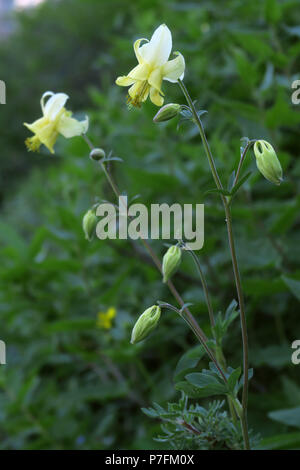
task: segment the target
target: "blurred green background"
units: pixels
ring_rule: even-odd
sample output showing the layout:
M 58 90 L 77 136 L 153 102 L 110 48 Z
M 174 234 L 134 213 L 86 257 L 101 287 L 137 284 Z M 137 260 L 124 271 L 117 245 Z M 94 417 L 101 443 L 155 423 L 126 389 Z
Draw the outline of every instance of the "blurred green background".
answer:
M 149 340 L 132 347 L 129 342 L 131 329 L 138 315 L 157 300 L 173 301 L 159 274 L 145 256 L 142 248 L 125 241 L 101 242 L 96 238 L 91 244 L 85 240 L 81 227 L 82 216 L 96 200 L 114 200 L 104 176 L 88 157 L 88 148 L 80 138 L 59 140 L 54 157 L 44 149 L 38 154 L 27 153 L 24 142 L 29 133 L 21 123 L 31 122 L 40 116 L 40 97 L 45 90 L 70 94 L 69 107 L 80 117 L 87 113 L 91 120 L 89 135 L 94 144 L 110 150 L 125 162 L 112 164 L 111 170 L 122 191 L 126 190 L 130 199 L 140 193 L 139 202 L 205 203 L 205 246 L 199 254 L 212 293 L 215 311 L 224 309 L 235 296 L 222 207 L 217 196 L 203 194 L 214 185 L 196 130 L 189 123 L 176 130 L 176 122 L 155 126 L 151 119 L 158 109 L 148 101 L 140 110 L 127 111 L 126 91 L 114 85 L 115 78 L 128 72 L 135 64 L 132 46 L 134 39 L 150 36 L 158 25 L 165 22 L 172 31 L 174 48 L 184 55 L 187 65 L 185 82 L 200 107 L 209 111 L 203 119 L 224 185 L 239 160 L 240 137 L 264 138 L 274 144 L 284 169 L 285 181 L 280 187 L 272 186 L 257 172 L 253 156 L 249 156 L 245 165 L 253 174 L 235 200 L 233 214 L 248 315 L 251 366 L 256 370 L 250 386 L 249 426 L 262 435 L 266 448 L 300 448 L 300 392 L 299 367 L 291 363 L 291 342 L 300 338 L 299 305 L 300 296 L 299 143 L 300 108 L 291 103 L 291 82 L 300 78 L 300 13 L 298 0 L 227 0 L 226 5 L 220 0 L 182 2 L 154 0 L 65 0 L 47 2 L 17 15 L 15 31 L 0 43 L 1 78 L 7 84 L 7 104 L 0 107 L 1 150 L 0 295 L 0 338 L 7 343 L 7 365 L 0 366 L 0 449 L 157 449 L 162 446 L 153 440 L 161 425 L 139 411 L 154 400 L 161 404 L 178 398 L 172 379 L 174 367 L 183 353 L 197 343 L 184 324 L 172 313 L 164 313 L 159 327 Z M 207 333 L 209 329 L 207 310 L 197 274 L 189 259 L 185 259 L 174 283 Z M 225 343 L 225 352 L 230 364 L 236 368 L 241 362 L 240 327 L 236 320 Z M 111 329 L 105 330 L 97 325 L 97 313 L 115 306 L 117 313 Z M 178 86 L 164 82 L 165 101 L 184 103 Z M 152 245 L 160 256 L 166 251 L 162 241 Z

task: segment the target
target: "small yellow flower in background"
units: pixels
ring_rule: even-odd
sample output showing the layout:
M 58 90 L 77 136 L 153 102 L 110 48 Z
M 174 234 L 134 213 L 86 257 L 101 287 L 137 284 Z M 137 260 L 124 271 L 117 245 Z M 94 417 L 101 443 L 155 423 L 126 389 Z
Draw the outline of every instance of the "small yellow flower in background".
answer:
M 64 106 L 69 97 L 64 93 L 55 93 L 49 91 L 44 93 L 41 99 L 41 108 L 44 116 L 31 124 L 23 123 L 30 131 L 34 133 L 34 136 L 26 139 L 25 143 L 28 149 L 32 151 L 38 151 L 42 143 L 49 149 L 51 153 L 55 153 L 53 147 L 55 144 L 59 134 L 63 135 L 66 138 L 70 138 L 81 135 L 86 133 L 88 129 L 88 116 L 83 121 L 79 121 L 71 117 L 72 113 L 66 110 Z M 48 99 L 45 105 L 45 98 L 49 98 Z
M 98 312 L 97 317 L 97 327 L 103 329 L 111 329 L 112 327 L 112 320 L 115 318 L 116 314 L 116 310 L 114 307 L 110 307 L 106 312 L 101 312 L 103 311 Z
M 140 43 L 148 39 L 140 39 L 134 42 L 134 51 L 139 64 L 126 76 L 117 77 L 116 84 L 122 86 L 130 86 L 128 93 L 129 93 L 128 101 L 130 105 L 139 107 L 147 99 L 150 93 L 150 98 L 153 103 L 158 106 L 162 106 L 164 101 L 163 94 L 161 88 L 163 79 L 175 83 L 179 79 L 183 79 L 185 67 L 185 62 L 183 56 L 178 52 L 174 53 L 178 56 L 175 59 L 168 61 L 172 48 L 172 37 L 169 29 L 164 23 L 156 29 L 150 41 L 140 47 Z

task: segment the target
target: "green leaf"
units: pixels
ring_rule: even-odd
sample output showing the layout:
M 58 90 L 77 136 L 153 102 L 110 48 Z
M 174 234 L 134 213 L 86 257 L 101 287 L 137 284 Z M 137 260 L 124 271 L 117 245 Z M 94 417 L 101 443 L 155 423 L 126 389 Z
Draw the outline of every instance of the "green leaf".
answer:
M 281 278 L 292 293 L 300 302 L 300 281 L 289 278 L 285 276 L 282 276 Z
M 180 359 L 177 364 L 174 374 L 174 381 L 178 381 L 182 379 L 187 373 L 189 371 L 195 367 L 199 362 L 202 358 L 205 353 L 205 351 L 202 345 L 200 345 L 186 352 Z
M 300 449 L 300 432 L 295 433 L 290 433 L 277 435 L 263 439 L 260 443 L 255 449 L 270 450 L 277 450 Z
M 229 196 L 231 195 L 230 191 L 223 189 L 209 189 L 211 190 L 207 190 L 204 194 L 204 196 L 208 194 L 220 194 L 224 196 Z
M 239 180 L 237 184 L 233 187 L 230 194 L 232 195 L 230 196 L 234 196 L 240 188 L 246 181 L 250 176 L 252 173 L 253 172 L 248 172 L 244 177 Z
M 188 397 L 193 399 L 200 398 L 204 398 L 208 396 L 213 395 L 211 393 L 207 394 L 207 391 L 198 387 L 197 387 L 186 381 L 180 381 L 182 382 L 177 382 L 175 385 L 175 389 L 179 391 L 184 392 Z
M 186 376 L 186 380 L 193 385 L 199 388 L 204 395 L 201 396 L 208 396 L 221 394 L 226 393 L 226 388 L 225 384 L 220 383 L 217 377 L 216 377 L 209 371 L 199 373 L 191 373 Z
M 228 323 L 230 324 L 238 314 L 239 313 L 237 309 L 238 305 L 237 301 L 234 299 L 233 299 L 226 310 L 225 315 L 225 320 L 230 322 Z
M 266 347 L 253 350 L 253 354 L 252 363 L 255 367 L 259 367 L 263 365 L 267 365 L 276 368 L 281 368 L 287 365 L 291 365 L 291 359 L 292 351 L 290 345 L 286 344 L 278 345 L 277 344 Z
M 214 333 L 215 333 L 217 341 L 221 342 L 227 331 L 230 325 L 238 315 L 240 311 L 236 310 L 235 310 L 237 306 L 237 303 L 234 299 L 229 306 L 226 311 L 225 315 L 224 317 L 220 311 L 217 316 L 215 321 L 215 325 L 213 328 Z
M 273 411 L 268 413 L 268 416 L 273 420 L 277 421 L 286 425 L 293 426 L 299 428 L 300 428 L 300 406 L 293 408 L 289 409 L 285 409 Z
M 240 376 L 241 372 L 241 367 L 238 367 L 238 368 L 232 371 L 229 376 L 227 380 L 227 386 L 230 392 L 234 393 L 235 389 L 237 389 L 238 385 L 238 380 Z

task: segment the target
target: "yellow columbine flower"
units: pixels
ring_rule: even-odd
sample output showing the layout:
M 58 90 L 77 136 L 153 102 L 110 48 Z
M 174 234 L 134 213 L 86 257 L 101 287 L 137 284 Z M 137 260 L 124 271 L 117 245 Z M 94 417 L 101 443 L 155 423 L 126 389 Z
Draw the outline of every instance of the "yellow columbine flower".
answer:
M 130 105 L 139 107 L 148 97 L 150 92 L 150 98 L 153 103 L 158 106 L 162 106 L 164 101 L 163 94 L 161 89 L 162 81 L 165 80 L 175 83 L 179 79 L 183 79 L 185 67 L 185 62 L 183 56 L 178 52 L 174 53 L 178 56 L 175 59 L 168 61 L 172 48 L 172 38 L 171 33 L 167 26 L 163 24 L 156 29 L 150 41 L 140 47 L 140 43 L 147 39 L 140 39 L 134 42 L 134 51 L 139 64 L 126 76 L 117 77 L 116 84 L 122 86 L 130 86 L 128 101 Z
M 113 307 L 111 307 L 105 312 L 100 311 L 97 316 L 97 326 L 98 328 L 109 329 L 112 327 L 112 320 L 115 318 L 116 314 L 116 309 Z
M 53 147 L 59 134 L 63 135 L 66 139 L 86 133 L 88 128 L 88 116 L 83 121 L 79 121 L 71 117 L 72 113 L 64 108 L 64 106 L 69 97 L 64 93 L 59 93 L 55 94 L 49 91 L 44 93 L 41 99 L 41 106 L 43 114 L 43 117 L 30 124 L 24 123 L 27 128 L 34 133 L 34 136 L 26 139 L 25 143 L 28 149 L 32 151 L 38 151 L 41 144 L 43 144 L 49 149 L 51 153 L 55 153 Z M 45 98 L 49 98 L 46 103 L 45 102 Z

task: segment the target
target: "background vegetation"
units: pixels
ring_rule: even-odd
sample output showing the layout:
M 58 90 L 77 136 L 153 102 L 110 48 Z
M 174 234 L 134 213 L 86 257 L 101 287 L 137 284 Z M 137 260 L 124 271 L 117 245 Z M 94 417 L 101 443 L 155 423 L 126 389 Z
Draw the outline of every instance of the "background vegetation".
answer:
M 224 185 L 239 159 L 240 137 L 264 138 L 274 144 L 284 168 L 285 182 L 279 187 L 268 184 L 255 169 L 254 159 L 250 157 L 245 165 L 254 172 L 235 201 L 233 213 L 248 316 L 251 365 L 255 371 L 250 388 L 249 419 L 251 427 L 264 438 L 263 446 L 269 448 L 300 448 L 300 397 L 299 368 L 291 363 L 291 342 L 300 338 L 299 314 L 300 284 L 299 208 L 299 109 L 291 104 L 291 82 L 300 76 L 300 14 L 298 0 L 227 1 L 226 6 L 220 1 L 183 2 L 152 0 L 127 1 L 123 0 L 53 0 L 18 15 L 16 31 L 0 45 L 1 79 L 7 83 L 7 105 L 1 107 L 1 211 L 0 234 L 1 251 L 0 336 L 7 343 L 7 366 L 0 366 L 0 449 L 113 449 L 169 448 L 152 440 L 160 428 L 160 420 L 151 420 L 139 410 L 154 401 L 164 406 L 168 400 L 175 401 L 181 396 L 174 388 L 173 371 L 182 354 L 197 343 L 181 320 L 171 313 L 164 314 L 159 327 L 149 340 L 133 347 L 129 343 L 131 329 L 138 315 L 157 300 L 173 301 L 168 291 L 140 246 L 121 241 L 87 243 L 81 229 L 82 215 L 98 199 L 114 200 L 111 191 L 96 164 L 88 159 L 88 149 L 80 138 L 59 141 L 55 157 L 43 150 L 39 155 L 26 153 L 24 140 L 28 133 L 21 123 L 35 120 L 40 114 L 39 98 L 46 89 L 70 94 L 69 108 L 91 116 L 90 137 L 94 143 L 124 159 L 123 163 L 114 163 L 111 169 L 120 187 L 131 197 L 140 194 L 140 202 L 205 202 L 205 245 L 200 255 L 212 294 L 215 311 L 224 310 L 235 296 L 225 232 L 224 216 L 218 197 L 203 194 L 213 186 L 208 166 L 195 129 L 187 124 L 176 131 L 176 122 L 155 126 L 151 120 L 157 110 L 151 103 L 129 112 L 126 106 L 125 90 L 114 86 L 115 77 L 128 71 L 135 64 L 131 46 L 134 39 L 148 36 L 163 21 L 172 29 L 175 50 L 180 50 L 187 60 L 186 84 L 201 108 L 209 111 L 204 121 Z M 185 259 L 175 283 L 205 331 L 209 328 L 207 311 L 197 274 L 189 259 Z M 230 364 L 237 368 L 241 360 L 240 327 L 237 319 L 231 326 L 225 349 Z M 110 330 L 97 326 L 97 314 L 113 305 L 118 313 Z M 183 102 L 178 86 L 165 83 L 164 91 L 169 102 Z M 152 244 L 161 256 L 165 250 L 162 242 Z M 208 365 L 204 357 L 200 367 Z

